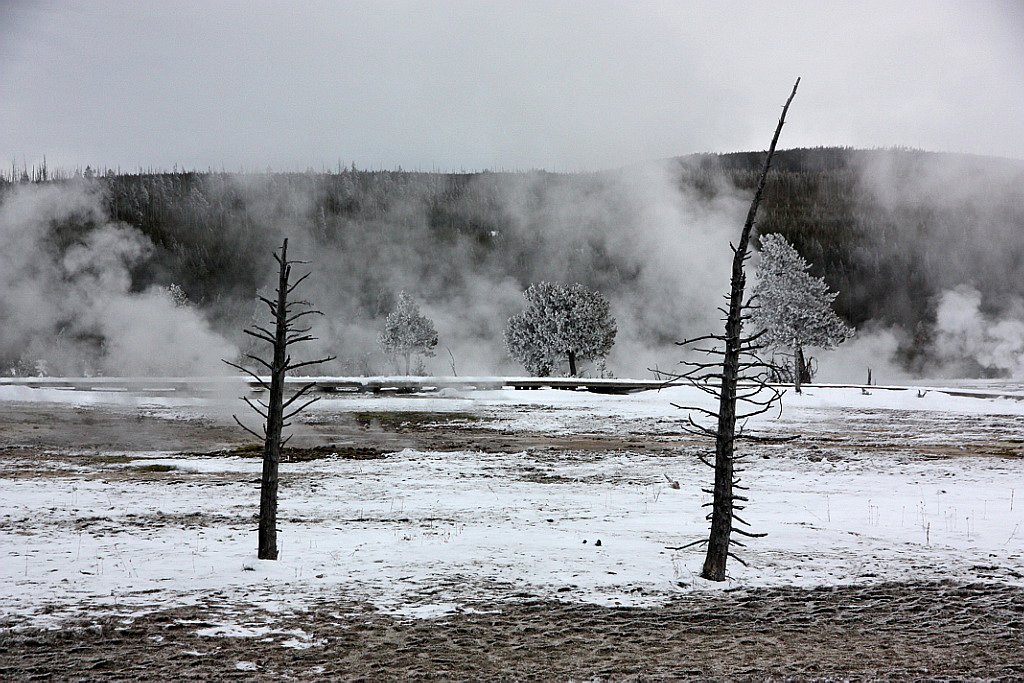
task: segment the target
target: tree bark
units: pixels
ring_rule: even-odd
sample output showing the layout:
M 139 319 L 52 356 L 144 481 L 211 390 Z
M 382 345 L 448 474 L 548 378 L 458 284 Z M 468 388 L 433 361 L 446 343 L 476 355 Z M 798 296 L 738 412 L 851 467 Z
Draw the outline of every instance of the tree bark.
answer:
M 576 377 L 577 374 L 576 359 L 575 351 L 569 349 L 568 354 L 568 358 L 570 373 L 570 377 Z
M 802 393 L 802 384 L 805 372 L 803 355 L 801 346 L 798 344 L 794 344 L 793 352 L 794 360 L 794 387 L 795 393 L 800 394 Z
M 742 346 L 743 300 L 745 285 L 744 264 L 748 257 L 749 242 L 773 155 L 784 124 L 787 111 L 796 93 L 799 82 L 798 77 L 791 94 L 786 102 L 765 159 L 764 165 L 738 243 L 733 247 L 734 253 L 731 273 L 729 303 L 725 328 L 725 349 L 722 365 L 722 375 L 716 436 L 715 475 L 713 494 L 711 527 L 702 575 L 706 580 L 725 581 L 732 532 L 733 512 L 734 458 L 737 387 Z
M 278 496 L 278 477 L 283 427 L 283 397 L 287 358 L 288 307 L 287 303 L 290 269 L 287 259 L 287 238 L 282 243 L 275 320 L 275 339 L 271 372 L 271 380 L 267 412 L 267 418 L 261 486 L 258 540 L 258 559 L 276 560 L 278 556 L 276 520 Z
M 279 553 L 277 542 L 277 516 L 279 465 L 283 447 L 287 440 L 282 438 L 284 428 L 289 425 L 289 420 L 320 398 L 302 398 L 318 385 L 312 381 L 299 389 L 284 401 L 285 377 L 289 371 L 335 360 L 333 356 L 293 363 L 289 354 L 289 345 L 317 339 L 308 333 L 312 327 L 300 327 L 295 323 L 306 316 L 323 314 L 303 301 L 289 303 L 288 298 L 292 291 L 311 274 L 307 272 L 294 283 L 290 282 L 292 264 L 301 262 L 289 261 L 287 257 L 288 240 L 284 239 L 279 254 L 273 254 L 280 267 L 276 301 L 262 296 L 257 297 L 268 307 L 273 319 L 273 328 L 256 324 L 242 332 L 273 347 L 270 361 L 251 353 L 244 356 L 270 372 L 270 384 L 254 371 L 237 362 L 223 358 L 223 362 L 249 375 L 259 387 L 268 392 L 267 402 L 241 397 L 244 402 L 266 420 L 262 435 L 251 429 L 234 415 L 235 422 L 245 431 L 264 442 L 258 529 L 258 559 L 277 560 Z M 295 313 L 295 307 L 308 309 Z M 305 401 L 294 407 L 301 399 Z

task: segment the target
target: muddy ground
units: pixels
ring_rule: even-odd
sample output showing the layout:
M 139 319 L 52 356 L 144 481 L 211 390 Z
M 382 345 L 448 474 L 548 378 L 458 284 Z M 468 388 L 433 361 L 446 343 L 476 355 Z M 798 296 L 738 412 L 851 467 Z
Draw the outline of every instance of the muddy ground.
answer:
M 130 617 L 106 614 L 56 630 L 42 630 L 9 621 L 0 628 L 0 680 L 317 680 L 471 680 L 944 679 L 1024 679 L 1024 589 L 992 583 L 962 584 L 935 582 L 811 589 L 752 589 L 681 596 L 660 607 L 627 609 L 544 601 L 521 593 L 434 619 L 402 619 L 344 599 L 322 601 L 303 613 L 282 613 L 242 607 L 214 594 L 203 604 Z M 6 460 L 5 476 L 46 476 L 30 467 L 35 458 L 60 459 L 69 453 L 153 450 L 199 453 L 244 448 L 247 440 L 238 428 L 208 420 L 170 420 L 136 411 L 6 403 L 0 413 L 0 456 Z M 503 433 L 484 429 L 470 416 L 451 416 L 447 424 L 436 415 L 410 413 L 397 418 L 359 413 L 308 426 L 305 449 L 296 456 L 316 457 L 316 442 L 363 449 L 365 457 L 397 448 L 503 451 L 641 449 L 670 452 L 691 442 L 675 435 L 558 435 Z M 991 425 L 979 425 L 971 456 L 1019 457 L 1020 443 L 1011 437 L 1022 426 L 1011 420 L 994 434 Z M 265 627 L 257 636 L 209 638 L 196 632 L 222 622 Z M 965 449 L 936 443 L 916 446 L 925 457 L 962 457 Z M 822 438 L 806 448 L 835 450 L 872 447 L 869 437 L 849 446 Z M 288 633 L 298 630 L 309 636 L 297 644 Z M 880 438 L 878 449 L 899 442 Z
M 656 609 L 628 609 L 534 601 L 477 606 L 476 610 L 432 620 L 399 620 L 345 602 L 323 603 L 305 613 L 278 618 L 252 612 L 249 622 L 263 625 L 271 617 L 275 632 L 253 638 L 203 637 L 195 633 L 206 626 L 240 618 L 237 612 L 211 598 L 209 606 L 153 613 L 131 621 L 110 618 L 57 631 L 0 631 L 0 678 L 7 680 L 450 680 L 580 680 L 915 679 L 1024 679 L 1024 591 L 1007 587 L 932 583 L 802 590 L 768 589 L 688 597 Z M 302 650 L 288 644 L 291 628 L 303 629 L 314 639 Z
M 293 444 L 308 446 L 337 445 L 392 451 L 410 448 L 421 450 L 476 450 L 484 452 L 511 452 L 531 449 L 580 450 L 671 450 L 682 442 L 694 442 L 687 435 L 639 436 L 626 434 L 554 435 L 506 432 L 482 427 L 462 414 L 407 411 L 395 413 L 360 412 L 331 415 L 299 426 Z M 174 451 L 198 453 L 237 448 L 254 440 L 228 420 L 194 419 L 165 419 L 159 410 L 146 411 L 74 407 L 41 404 L 7 403 L 0 412 L 0 447 L 24 446 L 57 451 Z

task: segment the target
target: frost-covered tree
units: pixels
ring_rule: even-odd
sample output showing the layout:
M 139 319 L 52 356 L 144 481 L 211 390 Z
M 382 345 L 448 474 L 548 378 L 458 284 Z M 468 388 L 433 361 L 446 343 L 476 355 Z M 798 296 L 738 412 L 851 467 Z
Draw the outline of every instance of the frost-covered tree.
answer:
M 190 307 L 191 303 L 187 295 L 181 286 L 175 283 L 171 283 L 165 290 L 173 302 L 176 308 L 185 308 Z
M 603 358 L 612 348 L 617 330 L 615 321 L 610 312 L 609 302 L 602 294 L 588 290 L 579 284 L 565 285 L 542 282 L 533 285 L 523 293 L 528 305 L 525 310 L 509 319 L 505 332 L 506 345 L 511 356 L 524 365 L 528 372 L 536 376 L 549 376 L 556 364 L 563 358 L 568 361 L 570 376 L 577 376 L 577 362 Z
M 387 317 L 384 330 L 377 339 L 385 353 L 394 357 L 404 359 L 404 369 L 407 376 L 410 372 L 411 355 L 434 356 L 434 348 L 438 343 L 438 335 L 433 323 L 430 319 L 420 313 L 419 307 L 414 300 L 403 291 L 399 294 L 397 306 Z
M 838 293 L 830 291 L 823 279 L 809 274 L 810 264 L 779 234 L 770 234 L 761 238 L 761 260 L 757 273 L 758 280 L 753 292 L 756 304 L 751 315 L 752 326 L 766 330 L 760 341 L 769 347 L 793 354 L 793 369 L 795 390 L 800 393 L 802 381 L 809 378 L 803 352 L 804 347 L 833 348 L 853 335 L 854 331 L 833 310 L 831 306 Z

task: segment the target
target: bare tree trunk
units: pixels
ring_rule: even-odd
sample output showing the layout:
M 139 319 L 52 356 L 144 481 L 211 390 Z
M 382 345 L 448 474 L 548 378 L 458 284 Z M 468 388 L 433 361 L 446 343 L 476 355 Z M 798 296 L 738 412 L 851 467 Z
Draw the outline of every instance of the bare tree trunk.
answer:
M 800 394 L 802 393 L 802 384 L 805 372 L 804 359 L 801 346 L 798 344 L 794 344 L 793 350 L 794 362 L 794 387 L 795 393 Z
M 279 465 L 283 447 L 288 439 L 282 439 L 284 428 L 290 425 L 289 420 L 319 398 L 307 399 L 296 408 L 291 407 L 316 386 L 315 382 L 306 384 L 288 399 L 284 400 L 285 377 L 289 371 L 334 360 L 333 356 L 307 361 L 293 362 L 288 352 L 290 345 L 316 339 L 308 334 L 310 327 L 297 327 L 297 321 L 308 315 L 323 315 L 319 310 L 311 309 L 295 312 L 296 307 L 309 307 L 308 301 L 289 302 L 288 297 L 310 273 L 304 275 L 294 282 L 290 282 L 292 264 L 300 262 L 287 260 L 288 239 L 284 239 L 279 254 L 273 254 L 279 265 L 279 278 L 275 300 L 260 296 L 260 300 L 267 306 L 274 320 L 273 330 L 256 324 L 243 331 L 248 335 L 271 345 L 272 357 L 270 361 L 253 354 L 245 354 L 247 358 L 270 373 L 270 383 L 251 370 L 236 362 L 223 360 L 229 365 L 246 373 L 269 394 L 267 402 L 242 397 L 246 404 L 265 419 L 262 435 L 246 426 L 234 415 L 235 420 L 243 429 L 264 442 L 258 529 L 258 559 L 278 560 L 277 525 Z
M 569 349 L 568 354 L 568 358 L 570 373 L 570 377 L 576 377 L 577 373 L 576 358 L 575 351 Z
M 799 82 L 798 77 L 791 94 L 786 102 L 765 159 L 764 165 L 738 243 L 733 246 L 734 256 L 731 273 L 729 303 L 725 328 L 725 345 L 719 401 L 711 527 L 702 575 L 706 580 L 725 581 L 734 516 L 734 458 L 737 388 L 743 342 L 742 334 L 745 280 L 744 264 L 748 257 L 749 242 L 774 152 L 784 124 L 787 111 L 796 93 Z
M 273 560 L 278 558 L 276 518 L 277 514 L 278 472 L 281 453 L 283 425 L 283 396 L 287 357 L 288 308 L 287 301 L 290 269 L 287 258 L 287 239 L 282 243 L 275 320 L 275 332 L 269 398 L 267 406 L 267 422 L 261 483 L 260 508 L 258 535 L 258 558 Z
M 814 376 L 814 372 L 812 365 L 813 358 L 809 358 L 803 351 L 802 346 L 800 349 L 800 356 L 802 372 L 801 377 L 801 384 L 811 384 Z

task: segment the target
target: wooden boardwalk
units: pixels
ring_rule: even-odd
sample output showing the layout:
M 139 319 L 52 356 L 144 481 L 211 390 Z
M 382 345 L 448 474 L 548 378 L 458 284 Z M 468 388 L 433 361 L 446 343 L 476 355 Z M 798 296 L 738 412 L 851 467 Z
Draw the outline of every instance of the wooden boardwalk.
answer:
M 285 386 L 296 388 L 314 381 L 317 392 L 347 394 L 351 393 L 392 394 L 435 393 L 446 389 L 461 390 L 521 390 L 554 389 L 613 394 L 625 394 L 666 387 L 675 384 L 651 380 L 497 377 L 288 377 Z M 180 393 L 189 394 L 219 393 L 247 387 L 255 392 L 261 390 L 256 381 L 246 377 L 224 376 L 211 378 L 191 377 L 152 378 L 148 377 L 98 377 L 86 378 L 20 377 L 0 378 L 0 386 L 19 386 L 38 389 L 44 388 L 74 391 L 88 391 L 160 394 Z
M 687 382 L 671 382 L 654 380 L 575 378 L 501 377 L 288 377 L 286 381 L 288 387 L 295 389 L 313 381 L 317 391 L 327 394 L 370 394 L 387 395 L 437 393 L 447 389 L 459 391 L 486 390 L 529 390 L 550 389 L 619 395 L 662 389 L 675 386 L 687 386 Z M 254 379 L 238 376 L 213 377 L 102 377 L 80 378 L 38 377 L 0 377 L 0 386 L 17 386 L 38 389 L 124 393 L 143 395 L 204 395 L 261 390 Z M 1024 400 L 1024 392 L 976 389 L 939 388 L 889 385 L 814 384 L 805 385 L 805 389 L 854 388 L 864 391 L 900 391 L 915 389 L 922 395 L 932 392 L 953 396 L 988 399 L 1001 398 Z

